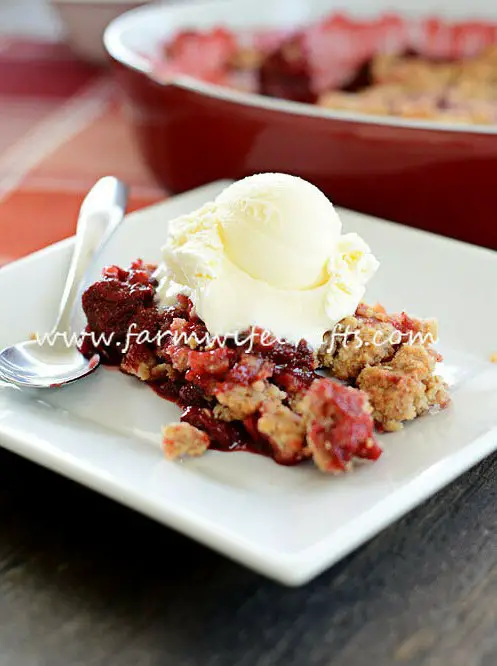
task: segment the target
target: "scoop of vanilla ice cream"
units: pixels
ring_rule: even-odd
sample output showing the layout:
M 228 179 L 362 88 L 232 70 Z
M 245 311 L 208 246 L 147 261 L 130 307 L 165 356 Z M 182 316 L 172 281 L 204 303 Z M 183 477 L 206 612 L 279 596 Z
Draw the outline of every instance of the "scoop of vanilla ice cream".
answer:
M 159 284 L 157 295 L 159 306 L 166 307 L 175 303 L 178 294 L 188 295 L 211 335 L 229 335 L 257 326 L 294 343 L 304 338 L 313 348 L 320 345 L 325 332 L 346 316 L 353 313 L 364 295 L 366 284 L 379 265 L 365 242 L 356 234 L 341 235 L 341 223 L 333 206 L 319 190 L 305 180 L 284 174 L 259 174 L 230 185 L 216 199 L 194 212 L 170 222 L 167 241 L 163 249 L 163 262 L 158 270 Z
M 220 232 L 227 257 L 239 268 L 254 278 L 283 289 L 308 289 L 322 284 L 326 279 L 326 266 L 330 249 L 337 241 L 341 232 L 341 222 L 332 204 L 319 189 L 307 181 L 287 174 L 263 173 L 239 181 L 226 188 L 215 200 Z

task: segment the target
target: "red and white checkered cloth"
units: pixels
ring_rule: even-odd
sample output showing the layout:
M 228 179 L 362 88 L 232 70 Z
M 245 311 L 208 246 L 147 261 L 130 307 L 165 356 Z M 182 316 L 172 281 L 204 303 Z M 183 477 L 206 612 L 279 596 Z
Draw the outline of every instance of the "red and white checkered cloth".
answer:
M 105 175 L 114 175 L 131 185 L 130 210 L 145 206 L 164 198 L 164 193 L 144 166 L 129 127 L 119 109 L 118 96 L 109 72 L 78 61 L 64 44 L 0 37 L 0 265 L 13 260 L 73 234 L 79 206 L 85 194 L 97 179 Z

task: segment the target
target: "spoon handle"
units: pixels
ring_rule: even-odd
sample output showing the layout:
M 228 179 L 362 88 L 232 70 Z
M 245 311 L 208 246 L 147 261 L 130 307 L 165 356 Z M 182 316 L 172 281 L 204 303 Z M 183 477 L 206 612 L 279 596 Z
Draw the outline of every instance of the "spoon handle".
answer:
M 79 292 L 79 286 L 97 250 L 110 236 L 123 219 L 126 209 L 128 190 L 125 184 L 113 177 L 104 177 L 96 183 L 87 195 L 82 204 L 78 218 L 74 249 L 59 309 L 58 316 L 52 332 L 63 332 L 68 331 L 74 302 Z

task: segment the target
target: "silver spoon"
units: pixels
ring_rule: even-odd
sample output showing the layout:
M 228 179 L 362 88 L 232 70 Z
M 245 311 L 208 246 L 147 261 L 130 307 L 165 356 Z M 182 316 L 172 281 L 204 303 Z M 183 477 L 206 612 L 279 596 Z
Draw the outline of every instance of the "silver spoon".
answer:
M 70 327 L 71 314 L 84 276 L 94 256 L 120 224 L 125 214 L 128 193 L 127 187 L 114 177 L 105 177 L 98 181 L 86 197 L 81 207 L 77 225 L 75 244 L 56 322 L 47 340 L 42 343 L 38 340 L 22 342 L 4 349 L 0 353 L 0 379 L 23 388 L 42 388 L 57 387 L 84 377 L 96 369 L 101 361 L 97 353 L 90 359 L 85 358 L 71 342 Z

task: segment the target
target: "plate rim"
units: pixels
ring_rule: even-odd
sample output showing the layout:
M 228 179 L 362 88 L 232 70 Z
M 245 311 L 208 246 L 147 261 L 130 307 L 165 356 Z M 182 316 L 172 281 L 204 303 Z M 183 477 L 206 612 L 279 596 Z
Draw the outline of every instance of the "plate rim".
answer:
M 57 451 L 38 446 L 29 430 L 17 429 L 0 418 L 0 446 L 5 448 L 114 500 L 194 539 L 232 559 L 286 585 L 295 586 L 304 584 L 364 543 L 483 459 L 497 448 L 497 424 L 470 441 L 471 447 L 467 446 L 452 453 L 450 465 L 438 462 L 425 469 L 395 490 L 396 503 L 393 507 L 385 498 L 374 504 L 375 520 L 368 522 L 370 511 L 360 513 L 346 525 L 334 530 L 311 545 L 292 552 L 284 552 L 235 535 L 223 527 L 216 527 L 203 517 L 183 509 L 180 505 L 173 507 L 168 499 L 163 505 L 124 487 L 125 483 L 116 478 L 112 482 L 85 470 L 82 465 L 57 456 Z M 46 261 L 52 255 L 66 251 L 74 242 L 74 236 L 48 246 L 4 266 L 0 270 L 0 281 L 11 272 L 19 271 L 34 261 Z M 456 245 L 461 250 L 493 257 L 497 263 L 497 253 L 491 250 L 352 211 L 356 215 L 389 225 L 402 226 L 407 233 L 436 238 L 444 244 Z M 49 429 L 54 431 L 61 427 L 56 418 L 45 419 L 40 406 L 36 406 L 37 416 L 48 424 Z M 216 187 L 220 187 L 232 181 L 220 180 L 185 193 L 186 196 Z M 109 437 L 138 442 L 129 437 L 109 431 Z M 20 402 L 18 412 L 30 409 L 30 403 L 23 406 Z M 86 420 L 71 413 L 71 422 Z M 104 426 L 93 424 L 100 430 L 105 431 Z M 149 208 L 164 205 L 162 201 Z M 183 195 L 166 200 L 170 201 Z

